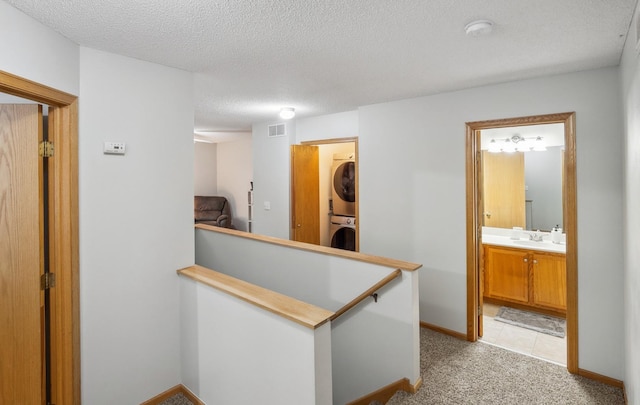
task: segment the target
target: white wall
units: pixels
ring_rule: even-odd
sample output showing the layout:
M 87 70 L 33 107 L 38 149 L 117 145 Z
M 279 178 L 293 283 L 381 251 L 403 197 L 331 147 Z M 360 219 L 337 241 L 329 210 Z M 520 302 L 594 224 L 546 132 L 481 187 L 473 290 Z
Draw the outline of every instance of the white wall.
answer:
M 206 267 L 331 311 L 336 311 L 396 269 L 319 253 L 312 253 L 292 248 L 201 229 L 195 229 L 195 263 Z
M 79 186 L 80 196 L 80 260 L 82 401 L 89 404 L 139 403 L 181 382 L 179 318 L 179 285 L 175 270 L 193 264 L 193 86 L 191 73 L 86 48 L 80 48 Z M 127 151 L 125 156 L 102 155 L 102 141 L 126 141 Z
M 11 73 L 71 94 L 77 95 L 79 91 L 79 50 L 76 44 L 4 2 L 0 0 L 0 56 L 0 70 Z
M 621 63 L 622 81 L 623 110 L 625 118 L 625 137 L 624 141 L 625 151 L 625 165 L 624 169 L 625 181 L 624 212 L 623 210 L 625 240 L 624 303 L 625 338 L 624 351 L 624 356 L 626 360 L 624 381 L 629 405 L 640 403 L 640 297 L 638 293 L 640 289 L 640 252 L 638 248 L 640 244 L 640 214 L 637 208 L 640 197 L 640 60 L 635 49 L 637 39 L 633 28 L 629 34 Z M 640 23 L 636 14 L 633 27 Z
M 218 184 L 217 181 L 217 144 L 213 143 L 195 142 L 194 145 L 194 196 L 213 196 L 217 195 Z
M 617 68 L 604 69 L 502 84 L 360 108 L 360 209 L 361 251 L 423 263 L 420 276 L 420 320 L 462 333 L 466 333 L 466 251 L 465 174 L 465 122 L 569 111 L 577 111 L 578 242 L 579 316 L 579 367 L 620 380 L 623 370 L 622 341 L 622 218 L 621 143 L 622 135 Z
M 254 199 L 254 216 L 253 229 L 254 233 L 289 239 L 290 231 L 290 144 L 295 143 L 295 126 L 293 121 L 285 121 L 286 136 L 268 137 L 268 125 L 279 123 L 275 121 L 253 125 L 252 132 Z M 265 209 L 265 203 L 270 204 L 270 209 Z
M 267 133 L 268 126 L 278 122 L 255 124 L 252 129 L 253 145 L 254 201 L 254 233 L 289 239 L 290 227 L 290 145 L 306 141 L 353 137 L 358 135 L 358 111 L 353 111 L 317 117 L 285 121 L 288 136 L 268 138 Z M 265 210 L 263 205 L 266 200 L 271 204 L 271 210 Z
M 400 379 L 408 378 L 413 385 L 420 376 L 419 359 L 418 272 L 403 271 L 401 276 L 377 291 L 378 302 L 368 299 L 332 322 L 331 327 L 331 341 L 333 384 L 333 403 L 342 404 L 352 401 Z M 334 312 L 339 309 L 395 270 L 394 268 L 341 257 L 306 251 L 213 231 L 196 229 L 196 263 L 203 266 Z M 188 312 L 204 312 L 202 307 Z M 207 323 L 203 321 L 201 325 L 205 329 Z
M 181 276 L 180 282 L 182 302 L 181 306 L 182 316 L 181 323 L 183 384 L 207 404 L 308 404 L 331 405 L 331 350 L 330 323 L 326 323 L 315 330 L 303 326 L 220 291 Z
M 248 193 L 253 176 L 252 151 L 252 139 L 250 134 L 245 135 L 239 135 L 237 140 L 226 142 L 221 142 L 217 144 L 217 179 L 218 195 L 225 196 L 231 205 L 232 211 L 232 221 L 237 230 L 248 231 Z
M 348 111 L 339 113 L 310 118 L 298 119 L 295 121 L 296 129 L 295 143 L 320 140 L 357 137 L 359 133 L 359 118 L 358 111 Z
M 360 107 L 357 122 L 359 127 L 360 245 L 362 252 L 403 259 L 424 264 L 420 277 L 420 320 L 461 333 L 466 333 L 465 122 L 572 111 L 577 113 L 578 238 L 579 288 L 579 364 L 581 368 L 620 379 L 623 371 L 622 334 L 623 326 L 622 281 L 622 132 L 618 68 L 596 70 L 508 83 L 382 104 Z M 288 180 L 288 164 L 273 164 L 258 156 L 263 153 L 257 146 L 254 150 L 254 172 L 283 182 Z M 261 223 L 260 233 L 274 235 L 281 223 Z M 284 151 L 268 150 L 271 155 L 277 154 L 288 162 Z M 282 188 L 281 200 L 289 199 L 288 189 Z M 322 129 L 316 129 L 314 135 L 323 133 Z M 295 133 L 303 133 L 299 125 Z M 305 140 L 300 134 L 295 140 Z

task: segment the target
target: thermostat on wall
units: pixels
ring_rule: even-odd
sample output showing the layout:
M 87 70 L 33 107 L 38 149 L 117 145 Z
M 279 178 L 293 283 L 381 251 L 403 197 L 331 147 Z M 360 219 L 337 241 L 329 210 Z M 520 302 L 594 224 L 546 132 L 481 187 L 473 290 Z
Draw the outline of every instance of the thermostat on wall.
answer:
M 103 153 L 106 154 L 111 154 L 124 155 L 126 147 L 124 142 L 104 142 L 103 147 Z

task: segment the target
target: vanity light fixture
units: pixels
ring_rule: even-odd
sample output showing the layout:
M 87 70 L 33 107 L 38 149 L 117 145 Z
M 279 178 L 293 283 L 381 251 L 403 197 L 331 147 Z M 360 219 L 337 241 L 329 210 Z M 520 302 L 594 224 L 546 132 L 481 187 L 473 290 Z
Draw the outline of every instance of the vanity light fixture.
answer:
M 503 145 L 502 152 L 508 153 L 512 153 L 513 152 L 518 151 L 517 146 L 516 147 L 517 140 L 514 144 L 510 138 L 506 138 L 504 141 Z
M 497 138 L 492 139 L 489 141 L 488 152 L 495 153 L 503 152 L 507 153 L 529 151 L 547 151 L 546 146 L 541 136 L 526 138 L 518 134 L 514 134 L 513 136 L 501 139 Z
M 500 153 L 502 150 L 499 145 L 496 141 L 495 139 L 491 139 L 489 144 L 488 151 L 488 152 L 495 153 Z
M 547 149 L 542 139 L 543 138 L 539 136 L 535 138 L 534 145 L 531 150 L 536 151 L 546 151 Z
M 295 109 L 291 107 L 283 107 L 280 111 L 279 116 L 283 119 L 290 119 L 294 117 L 295 115 Z

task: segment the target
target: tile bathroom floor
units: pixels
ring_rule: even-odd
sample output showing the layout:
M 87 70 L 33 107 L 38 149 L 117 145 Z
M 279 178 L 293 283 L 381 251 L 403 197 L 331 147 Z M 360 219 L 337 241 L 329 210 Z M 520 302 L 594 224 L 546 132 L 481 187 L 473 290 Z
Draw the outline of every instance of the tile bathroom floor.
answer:
M 484 334 L 479 341 L 490 344 L 555 363 L 566 366 L 566 349 L 567 343 L 566 338 L 560 338 L 531 330 L 511 325 L 493 320 L 501 306 L 485 303 L 483 306 L 483 312 Z

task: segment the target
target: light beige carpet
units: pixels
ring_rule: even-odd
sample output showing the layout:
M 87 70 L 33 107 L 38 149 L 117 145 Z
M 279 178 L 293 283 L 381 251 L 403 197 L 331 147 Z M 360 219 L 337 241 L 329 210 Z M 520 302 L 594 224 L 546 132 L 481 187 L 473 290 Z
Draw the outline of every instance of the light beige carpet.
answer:
M 175 395 L 160 403 L 159 405 L 195 405 L 181 393 Z
M 540 404 L 564 404 L 607 405 L 624 404 L 623 394 L 621 389 L 610 386 L 568 373 L 567 368 L 480 342 L 472 343 L 421 328 L 421 372 L 423 384 L 415 395 L 399 392 L 388 402 L 389 405 L 456 404 L 515 404 L 519 405 Z

